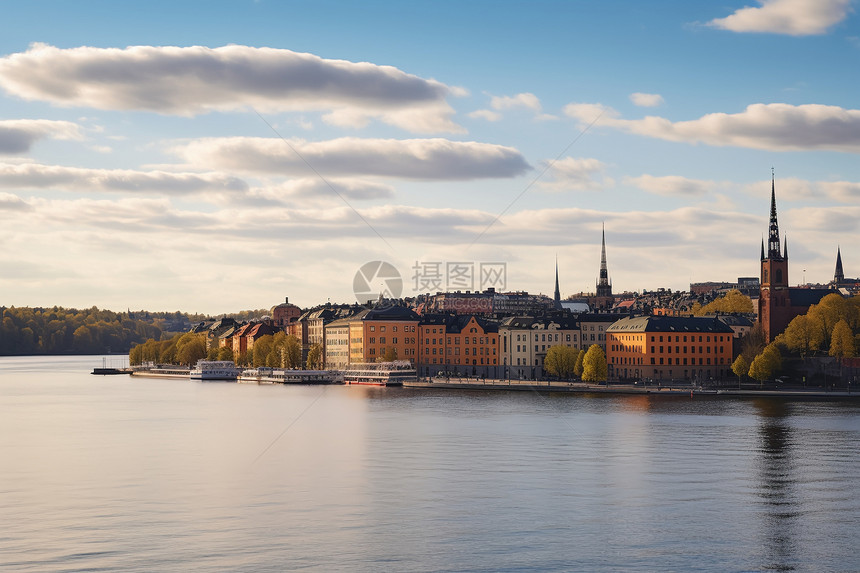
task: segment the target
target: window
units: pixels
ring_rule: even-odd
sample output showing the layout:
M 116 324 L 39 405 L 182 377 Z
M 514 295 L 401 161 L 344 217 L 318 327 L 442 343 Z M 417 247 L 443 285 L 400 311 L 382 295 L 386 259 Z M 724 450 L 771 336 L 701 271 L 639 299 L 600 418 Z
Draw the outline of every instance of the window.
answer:
M 385 332 L 385 328 L 386 328 L 385 326 L 381 326 L 380 328 L 380 332 Z
M 385 344 L 385 337 L 380 337 L 380 342 L 381 344 Z
M 393 332 L 397 332 L 397 326 L 393 326 L 392 330 Z
M 392 342 L 393 344 L 397 344 L 398 342 L 398 341 L 397 337 L 393 337 Z

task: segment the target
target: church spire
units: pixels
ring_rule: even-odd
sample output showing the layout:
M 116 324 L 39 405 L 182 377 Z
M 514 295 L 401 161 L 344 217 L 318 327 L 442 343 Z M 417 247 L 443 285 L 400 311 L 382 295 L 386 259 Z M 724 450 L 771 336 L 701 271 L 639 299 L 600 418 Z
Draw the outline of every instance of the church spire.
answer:
M 844 281 L 844 275 L 841 257 L 841 250 L 838 245 L 837 252 L 837 256 L 835 272 L 834 277 L 834 282 L 839 283 Z
M 769 234 L 768 245 L 768 250 L 767 254 L 769 259 L 780 260 L 783 258 L 780 247 L 780 240 L 776 208 L 774 174 L 772 168 L 772 190 L 770 216 Z
M 558 272 L 558 263 L 556 255 L 555 272 L 555 281 L 554 300 L 554 304 L 556 308 L 560 308 L 561 304 L 559 283 Z
M 605 223 L 602 230 L 601 262 L 597 287 L 597 296 L 601 297 L 604 296 L 612 296 L 611 282 L 609 281 L 606 256 L 605 237 Z

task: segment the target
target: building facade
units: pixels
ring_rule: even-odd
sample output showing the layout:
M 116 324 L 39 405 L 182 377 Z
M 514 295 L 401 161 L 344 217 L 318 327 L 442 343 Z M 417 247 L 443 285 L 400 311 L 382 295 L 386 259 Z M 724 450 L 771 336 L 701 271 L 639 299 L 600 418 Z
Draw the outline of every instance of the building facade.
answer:
M 682 381 L 700 382 L 712 379 L 722 379 L 730 377 L 733 358 L 733 329 L 716 317 L 694 317 L 642 316 L 621 319 L 607 329 L 607 360 L 609 379 L 620 381 L 647 379 L 658 381 Z

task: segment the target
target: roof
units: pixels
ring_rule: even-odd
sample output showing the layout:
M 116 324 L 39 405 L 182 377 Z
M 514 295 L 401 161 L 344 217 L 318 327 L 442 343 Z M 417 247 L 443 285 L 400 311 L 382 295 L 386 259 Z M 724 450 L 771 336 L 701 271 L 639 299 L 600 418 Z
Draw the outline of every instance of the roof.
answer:
M 810 306 L 814 304 L 818 304 L 821 300 L 823 298 L 829 294 L 837 293 L 834 290 L 828 289 L 789 288 L 789 294 L 792 307 L 793 306 Z
M 354 316 L 353 320 L 363 320 L 367 321 L 371 320 L 409 321 L 419 321 L 419 316 L 414 311 L 404 306 L 393 305 L 379 308 L 374 308 Z
M 621 319 L 614 323 L 607 329 L 607 333 L 612 332 L 618 333 L 631 332 L 683 332 L 722 333 L 733 334 L 731 327 L 714 316 L 704 317 L 646 316 L 639 317 L 629 317 Z

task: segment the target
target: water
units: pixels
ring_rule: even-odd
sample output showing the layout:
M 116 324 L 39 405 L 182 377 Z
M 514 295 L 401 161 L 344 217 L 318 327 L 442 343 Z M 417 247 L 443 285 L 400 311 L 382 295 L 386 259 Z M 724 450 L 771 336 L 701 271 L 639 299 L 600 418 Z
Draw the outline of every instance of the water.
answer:
M 19 571 L 694 571 L 859 571 L 860 402 L 713 399 L 641 396 L 589 396 L 340 387 L 285 387 L 89 375 L 102 357 L 0 359 L 0 570 Z

